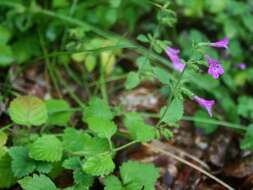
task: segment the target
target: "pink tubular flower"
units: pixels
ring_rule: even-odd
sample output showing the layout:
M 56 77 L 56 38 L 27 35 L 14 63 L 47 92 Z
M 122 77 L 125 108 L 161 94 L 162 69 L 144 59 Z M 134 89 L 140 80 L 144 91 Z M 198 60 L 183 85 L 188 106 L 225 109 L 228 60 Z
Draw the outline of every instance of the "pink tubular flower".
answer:
M 223 38 L 223 39 L 216 42 L 210 43 L 211 48 L 212 47 L 223 48 L 227 49 L 228 47 L 229 39 L 226 37 Z
M 185 64 L 181 63 L 180 59 L 178 55 L 180 51 L 179 49 L 173 48 L 168 47 L 166 50 L 166 53 L 169 57 L 173 65 L 173 68 L 178 71 L 181 72 L 184 70 Z
M 208 100 L 201 98 L 197 96 L 194 96 L 194 100 L 202 107 L 206 109 L 210 117 L 212 117 L 212 107 L 215 103 L 215 101 L 213 100 Z
M 214 79 L 218 79 L 220 77 L 218 76 L 224 74 L 224 70 L 221 64 L 216 60 L 211 58 L 207 55 L 205 57 L 209 65 L 208 72 L 208 74 L 212 75 Z
M 237 64 L 237 67 L 241 69 L 242 70 L 246 69 L 246 64 L 244 63 L 239 63 L 241 64 Z

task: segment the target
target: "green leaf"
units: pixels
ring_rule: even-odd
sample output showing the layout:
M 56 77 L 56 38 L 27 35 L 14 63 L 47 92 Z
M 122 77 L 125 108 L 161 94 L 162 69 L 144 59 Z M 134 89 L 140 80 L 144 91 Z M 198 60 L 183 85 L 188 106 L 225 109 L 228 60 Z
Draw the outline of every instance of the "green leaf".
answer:
M 75 184 L 82 185 L 83 188 L 87 188 L 88 189 L 94 182 L 94 177 L 90 175 L 85 173 L 80 169 L 76 169 L 75 171 L 74 169 L 73 176 Z
M 136 63 L 138 66 L 139 72 L 142 73 L 151 73 L 152 75 L 153 69 L 151 65 L 150 60 L 148 58 L 144 56 L 141 56 L 137 58 Z
M 205 90 L 213 92 L 213 89 L 217 88 L 219 85 L 219 81 L 217 80 L 213 80 L 212 76 L 208 75 L 204 75 L 197 73 L 193 72 L 189 71 L 191 72 L 186 72 L 186 77 L 189 77 L 193 82 L 195 84 L 199 87 L 205 89 Z
M 3 67 L 11 65 L 11 64 L 14 60 L 14 56 L 11 48 L 9 47 L 11 46 L 0 44 L 0 67 Z
M 9 40 L 11 36 L 11 35 L 8 29 L 1 25 L 0 26 L 0 44 L 2 44 L 2 45 L 7 43 Z
M 114 170 L 115 166 L 115 165 L 110 155 L 108 154 L 102 154 L 92 157 L 90 157 L 86 160 L 82 166 L 83 171 L 87 173 L 88 174 L 95 176 L 102 176 L 110 174 Z
M 45 174 L 50 172 L 51 171 L 53 167 L 51 163 L 40 161 L 36 161 L 36 169 L 34 169 L 40 173 L 45 173 Z
M 243 149 L 248 149 L 253 150 L 253 124 L 252 124 L 248 126 L 247 129 L 247 130 L 242 141 L 240 143 L 240 148 Z
M 176 122 L 182 118 L 184 110 L 183 105 L 183 101 L 181 99 L 175 98 L 174 98 L 172 102 L 170 104 L 168 108 L 166 107 L 168 106 L 163 107 L 160 112 L 160 117 L 162 121 L 168 124 L 172 124 Z
M 92 117 L 87 119 L 88 127 L 93 131 L 100 137 L 102 138 L 106 138 L 110 139 L 116 132 L 117 131 L 117 127 L 114 122 L 106 119 L 99 119 L 95 117 Z
M 250 118 L 253 119 L 253 98 L 252 98 L 248 96 L 240 96 L 238 100 L 237 113 L 242 116 L 246 118 Z
M 80 130 L 79 131 L 73 128 L 66 128 L 64 132 L 63 139 L 63 146 L 65 150 L 72 152 L 78 152 L 78 151 L 82 152 L 87 156 L 93 156 L 97 154 L 105 152 L 109 150 L 109 145 L 107 139 L 105 139 L 97 137 L 92 137 L 86 133 L 84 131 Z
M 132 113 L 127 113 L 125 116 L 124 122 L 125 126 L 129 131 L 130 134 L 132 138 L 141 142 L 146 142 L 154 139 L 155 137 L 156 132 L 154 128 L 152 126 L 145 124 L 143 119 L 139 114 L 135 112 L 130 112 Z
M 166 85 L 170 84 L 170 80 L 168 72 L 167 72 L 163 69 L 159 67 L 155 67 L 154 70 L 154 72 L 159 81 L 163 84 L 168 84 Z
M 112 175 L 113 176 L 110 176 L 106 177 L 104 182 L 105 186 L 104 190 L 122 190 L 122 185 L 120 181 L 117 177 Z
M 12 147 L 11 149 L 10 147 L 9 153 L 12 159 L 11 163 L 11 167 L 13 172 L 16 177 L 23 177 L 31 173 L 35 170 L 36 166 L 36 165 L 35 161 L 30 158 L 29 159 L 28 150 L 26 147 Z
M 26 177 L 18 181 L 21 186 L 24 190 L 57 190 L 57 188 L 53 182 L 52 182 L 50 178 L 44 175 L 33 175 L 33 177 Z
M 113 119 L 114 116 L 110 109 L 109 105 L 104 101 L 102 99 L 95 97 L 89 101 L 89 105 L 84 109 L 83 121 L 85 121 L 89 118 L 93 118 L 95 117 L 99 119 L 105 119 L 109 120 Z
M 65 159 L 62 165 L 65 169 L 73 169 L 71 170 L 77 169 L 81 167 L 81 161 L 79 157 L 69 157 L 71 158 L 67 158 L 66 161 Z
M 86 157 L 95 156 L 95 155 L 109 151 L 110 149 L 107 139 L 96 137 L 91 138 L 90 140 L 86 142 L 84 146 L 83 151 L 85 153 Z
M 242 20 L 247 29 L 251 32 L 253 32 L 253 17 L 251 13 L 246 13 L 242 18 Z
M 138 40 L 145 43 L 149 42 L 149 40 L 145 35 L 141 34 L 137 36 L 137 40 Z
M 0 146 L 0 158 L 4 156 L 7 152 L 8 151 L 7 147 L 3 146 Z
M 129 161 L 125 163 L 120 167 L 120 174 L 124 185 L 125 184 L 140 184 L 142 188 L 143 187 L 144 187 L 143 190 L 154 190 L 155 183 L 159 176 L 159 169 L 155 168 L 154 165 L 150 164 L 146 164 L 134 161 Z
M 130 183 L 125 185 L 125 186 L 124 190 L 130 190 L 143 189 L 143 185 L 137 182 L 132 182 Z
M 173 136 L 173 135 L 172 131 L 166 128 L 161 128 L 161 133 L 166 140 L 168 140 L 172 138 Z
M 17 124 L 29 126 L 38 126 L 44 124 L 47 120 L 48 116 L 47 115 L 47 110 L 46 106 L 43 101 L 36 97 L 32 96 L 20 96 L 16 98 L 10 103 L 9 113 L 10 113 L 11 120 Z
M 139 74 L 136 72 L 129 72 L 125 83 L 125 88 L 128 90 L 132 89 L 139 85 L 141 81 L 140 82 Z
M 5 145 L 7 141 L 7 137 L 8 138 L 6 133 L 5 133 L 1 131 L 0 132 L 0 147 Z
M 73 128 L 67 128 L 64 130 L 63 139 L 63 146 L 65 150 L 73 152 L 79 151 L 83 150 L 84 147 L 91 138 L 89 135 L 84 132 L 85 131 L 79 130 L 79 131 Z
M 40 46 L 39 41 L 35 36 L 31 35 L 29 36 L 25 36 L 14 41 L 14 42 L 12 45 L 12 51 L 16 53 L 14 55 L 15 59 L 15 63 L 21 64 L 26 62 L 27 61 L 33 56 L 39 56 L 41 52 L 40 51 Z
M 7 154 L 3 155 L 5 156 L 0 157 L 0 188 L 8 188 L 16 182 L 16 181 L 11 169 L 11 159 L 9 155 Z
M 70 110 L 70 106 L 69 106 L 68 102 L 62 99 L 50 99 L 46 101 L 46 104 L 48 112 L 48 119 L 47 123 L 50 125 L 62 126 L 66 126 L 71 118 L 72 112 L 68 111 Z
M 100 54 L 100 63 L 103 69 L 103 71 L 107 74 L 109 74 L 113 71 L 114 65 L 116 62 L 116 57 L 114 52 L 110 51 L 102 51 Z
M 60 161 L 62 157 L 63 149 L 61 142 L 53 135 L 43 135 L 43 136 L 37 139 L 29 148 L 29 156 L 34 159 L 40 161 L 46 161 L 51 162 Z
M 52 3 L 53 7 L 56 8 L 60 8 L 69 6 L 69 2 L 66 0 L 53 0 Z
M 95 68 L 96 64 L 96 57 L 92 55 L 87 55 L 85 58 L 85 65 L 87 69 L 88 72 L 92 72 Z

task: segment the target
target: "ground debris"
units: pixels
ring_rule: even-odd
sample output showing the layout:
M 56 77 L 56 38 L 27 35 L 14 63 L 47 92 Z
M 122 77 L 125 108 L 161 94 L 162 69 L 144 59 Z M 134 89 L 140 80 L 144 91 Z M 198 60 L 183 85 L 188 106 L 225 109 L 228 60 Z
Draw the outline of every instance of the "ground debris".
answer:
M 212 139 L 212 141 L 207 151 L 207 161 L 208 161 L 214 165 L 214 166 L 221 167 L 224 165 L 225 161 L 226 154 L 232 139 L 232 134 L 230 131 L 222 129 L 223 130 L 217 130 Z
M 253 174 L 253 154 L 252 154 L 248 156 L 239 160 L 237 160 L 233 162 L 228 164 L 224 167 L 224 171 L 225 175 L 232 177 L 241 178 L 246 177 Z

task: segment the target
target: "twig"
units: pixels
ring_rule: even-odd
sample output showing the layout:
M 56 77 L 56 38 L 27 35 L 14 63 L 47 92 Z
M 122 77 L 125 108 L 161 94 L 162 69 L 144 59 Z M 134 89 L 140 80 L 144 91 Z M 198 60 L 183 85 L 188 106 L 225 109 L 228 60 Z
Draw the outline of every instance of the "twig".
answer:
M 164 150 L 158 147 L 145 143 L 143 143 L 143 145 L 151 149 L 155 152 L 158 152 L 168 156 L 191 167 L 196 170 L 207 176 L 223 186 L 229 190 L 235 190 L 235 189 L 221 180 L 205 170 L 198 166 L 178 156 L 170 152 Z
M 152 144 L 154 143 L 155 146 L 160 147 L 165 147 L 163 148 L 168 150 L 168 151 L 170 150 L 188 158 L 198 163 L 202 166 L 208 170 L 210 170 L 209 166 L 204 162 L 198 158 L 193 155 L 190 154 L 178 148 L 168 144 L 164 144 L 159 141 L 155 140 L 154 140 Z

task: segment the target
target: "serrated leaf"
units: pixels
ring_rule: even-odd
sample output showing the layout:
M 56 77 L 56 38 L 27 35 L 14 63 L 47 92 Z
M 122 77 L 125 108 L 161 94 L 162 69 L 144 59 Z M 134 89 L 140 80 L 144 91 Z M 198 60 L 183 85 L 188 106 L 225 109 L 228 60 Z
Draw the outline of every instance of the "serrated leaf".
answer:
M 13 172 L 16 177 L 23 177 L 31 173 L 35 170 L 36 166 L 36 165 L 35 161 L 30 158 L 29 159 L 28 153 L 28 149 L 25 147 L 12 147 L 11 149 L 10 147 L 9 153 L 12 159 L 11 163 L 11 167 Z
M 33 175 L 33 177 L 26 177 L 18 181 L 21 186 L 24 190 L 57 190 L 57 188 L 50 178 L 44 175 Z
M 102 138 L 106 138 L 110 139 L 116 132 L 117 131 L 117 127 L 114 122 L 106 119 L 98 119 L 97 117 L 87 118 L 88 127 L 93 131 L 100 137 Z
M 115 165 L 110 155 L 108 154 L 102 154 L 92 157 L 90 157 L 86 160 L 82 166 L 83 171 L 87 173 L 88 174 L 95 176 L 102 176 L 110 174 L 114 170 L 115 166 Z
M 85 144 L 84 149 L 83 147 L 83 152 L 84 152 L 86 157 L 94 156 L 98 154 L 106 152 L 110 150 L 109 145 L 107 139 L 96 137 L 91 138 L 89 141 L 88 140 Z
M 141 142 L 146 142 L 154 139 L 155 137 L 156 132 L 154 128 L 152 126 L 145 124 L 143 119 L 139 114 L 135 112 L 130 112 L 132 113 L 127 113 L 125 116 L 124 122 L 125 126 L 128 130 L 132 138 Z
M 163 84 L 167 84 L 166 85 L 170 84 L 170 78 L 168 72 L 167 72 L 163 69 L 159 67 L 155 67 L 154 70 L 155 75 L 159 81 Z
M 150 73 L 148 72 L 152 73 L 153 69 L 149 59 L 145 56 L 141 56 L 137 58 L 136 63 L 138 66 L 139 72 L 142 73 Z
M 0 132 L 0 147 L 5 145 L 7 141 L 7 137 L 8 138 L 6 133 L 5 133 L 1 131 Z
M 53 167 L 51 163 L 40 161 L 36 161 L 36 169 L 34 169 L 40 173 L 44 173 L 45 174 L 49 173 L 52 169 Z
M 174 136 L 173 135 L 172 131 L 166 128 L 162 128 L 161 131 L 161 133 L 166 140 L 170 139 Z
M 104 190 L 122 190 L 122 185 L 119 179 L 115 176 L 111 175 L 111 176 L 106 177 L 104 183 L 105 187 Z
M 60 161 L 62 157 L 63 149 L 61 142 L 53 135 L 43 135 L 43 136 L 37 139 L 29 148 L 29 156 L 34 159 L 40 161 L 46 161 L 51 162 Z
M 108 104 L 106 104 L 106 102 L 99 98 L 95 97 L 89 101 L 89 105 L 84 109 L 83 121 L 85 121 L 89 118 L 93 118 L 95 117 L 99 119 L 105 119 L 110 120 L 114 118 L 113 113 L 112 113 Z
M 63 139 L 63 146 L 65 150 L 75 152 L 75 151 L 79 151 L 83 150 L 84 147 L 87 142 L 88 141 L 92 138 L 82 130 L 79 130 L 79 131 L 73 128 L 67 128 L 64 130 Z
M 8 188 L 16 182 L 16 180 L 12 172 L 11 167 L 11 159 L 9 155 L 7 154 L 6 154 L 1 157 L 0 158 L 0 188 Z
M 46 106 L 43 101 L 36 97 L 32 96 L 20 96 L 16 98 L 10 103 L 9 113 L 10 113 L 11 120 L 17 124 L 29 126 L 38 126 L 44 124 L 47 120 L 48 116 L 47 114 L 47 110 Z
M 71 118 L 72 112 L 68 111 L 70 110 L 70 106 L 69 106 L 68 102 L 62 99 L 50 99 L 46 101 L 46 104 L 48 112 L 48 118 L 47 123 L 50 125 L 62 126 L 66 126 Z
M 168 123 L 166 124 L 171 124 L 176 122 L 182 118 L 184 110 L 183 105 L 183 101 L 180 99 L 176 98 L 175 97 L 171 103 L 170 103 L 169 107 L 163 107 L 160 112 L 160 116 L 163 122 Z
M 108 151 L 109 149 L 109 145 L 107 140 L 102 138 L 96 137 L 92 137 L 83 131 L 81 130 L 77 130 L 73 128 L 68 128 L 64 130 L 63 141 L 63 146 L 65 150 L 72 152 L 76 152 L 80 151 L 81 152 L 86 156 L 91 156 Z
M 120 167 L 120 174 L 124 185 L 125 184 L 139 184 L 143 189 L 144 190 L 154 190 L 155 183 L 159 176 L 159 170 L 156 168 L 151 164 L 146 164 L 134 161 L 129 161 L 125 163 Z
M 73 169 L 71 170 L 77 169 L 81 167 L 81 161 L 79 157 L 69 157 L 71 158 L 66 158 L 68 159 L 64 160 L 63 165 L 62 163 L 63 168 L 68 169 Z
M 94 182 L 94 177 L 88 174 L 84 173 L 81 169 L 82 168 L 74 170 L 73 175 L 74 180 L 75 184 L 80 185 L 82 185 L 83 188 L 89 188 Z
M 135 72 L 130 72 L 129 74 L 128 72 L 127 78 L 125 84 L 125 88 L 128 90 L 132 89 L 139 85 L 140 83 L 140 81 L 139 74 Z
M 143 189 L 143 185 L 137 182 L 132 182 L 130 183 L 125 185 L 124 190 L 130 190 Z

